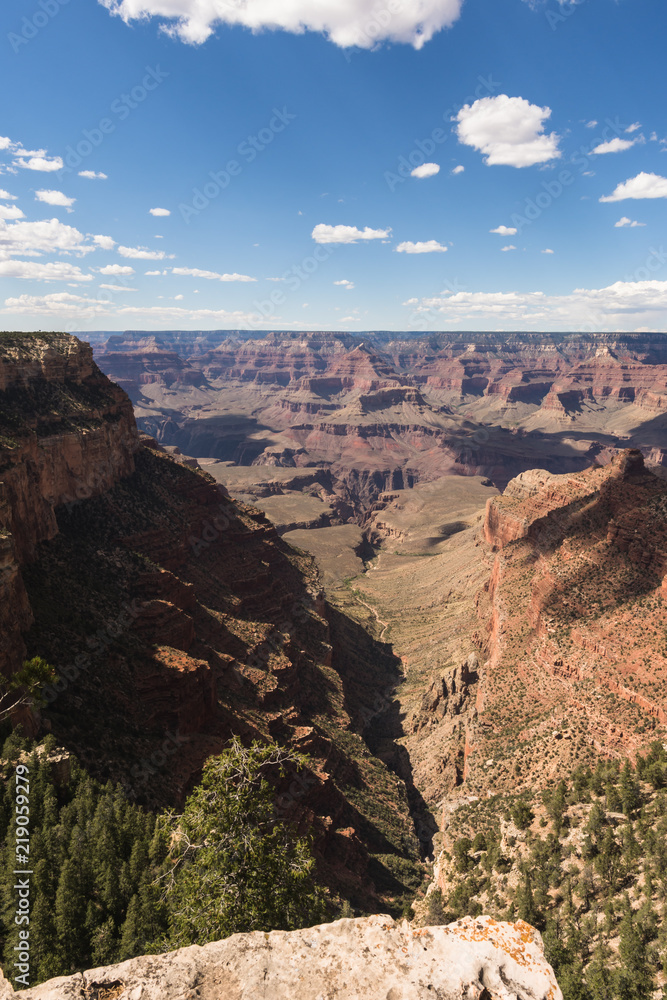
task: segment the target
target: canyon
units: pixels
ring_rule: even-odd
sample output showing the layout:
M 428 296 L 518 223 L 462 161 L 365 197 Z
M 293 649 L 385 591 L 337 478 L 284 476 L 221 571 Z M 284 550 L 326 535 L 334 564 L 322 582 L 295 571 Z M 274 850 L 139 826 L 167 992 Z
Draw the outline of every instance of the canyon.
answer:
M 92 347 L 64 334 L 0 338 L 0 580 L 3 675 L 9 678 L 27 657 L 44 656 L 58 672 L 41 705 L 16 707 L 14 719 L 36 734 L 49 731 L 95 775 L 121 784 L 130 797 L 152 808 L 180 807 L 206 762 L 235 734 L 245 740 L 270 738 L 308 754 L 311 762 L 305 781 L 290 775 L 280 789 L 293 821 L 314 834 L 319 869 L 330 890 L 361 912 L 400 911 L 406 900 L 424 895 L 432 860 L 451 850 L 450 817 L 466 803 L 548 789 L 579 766 L 634 757 L 655 741 L 667 741 L 667 405 L 667 337 L 655 334 L 527 335 L 269 334 L 175 332 L 151 335 L 132 332 L 91 338 Z
M 581 471 L 597 459 L 608 459 L 618 448 L 637 447 L 657 465 L 667 462 L 664 445 L 667 416 L 667 337 L 662 334 L 435 334 L 420 337 L 395 334 L 291 333 L 245 334 L 241 331 L 168 332 L 152 335 L 129 331 L 123 334 L 93 337 L 95 356 L 102 369 L 132 398 L 139 427 L 164 445 L 177 446 L 183 453 L 257 469 L 258 484 L 266 477 L 266 467 L 322 470 L 324 488 L 337 504 L 351 506 L 357 519 L 380 493 L 453 474 L 486 476 L 501 490 L 517 474 L 538 466 L 556 473 Z

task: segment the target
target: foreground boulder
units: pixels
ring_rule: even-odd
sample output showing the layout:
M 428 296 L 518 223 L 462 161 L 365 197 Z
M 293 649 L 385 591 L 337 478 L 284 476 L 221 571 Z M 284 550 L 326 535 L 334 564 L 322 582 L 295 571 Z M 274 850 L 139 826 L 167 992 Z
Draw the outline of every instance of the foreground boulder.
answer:
M 239 934 L 203 947 L 191 946 L 164 955 L 140 957 L 112 966 L 53 980 L 16 994 L 5 981 L 0 1000 L 80 1000 L 84 997 L 120 1000 L 346 1000 L 563 1000 L 552 969 L 545 959 L 540 934 L 524 922 L 500 923 L 489 917 L 467 918 L 446 926 L 412 928 L 405 920 L 397 924 L 389 915 L 343 920 L 299 931 Z

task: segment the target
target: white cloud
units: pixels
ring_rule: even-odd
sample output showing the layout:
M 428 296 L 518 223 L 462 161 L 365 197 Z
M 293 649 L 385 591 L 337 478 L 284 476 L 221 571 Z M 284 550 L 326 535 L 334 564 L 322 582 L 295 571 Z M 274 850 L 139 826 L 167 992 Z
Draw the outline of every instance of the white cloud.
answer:
M 142 247 L 134 248 L 119 245 L 117 251 L 120 255 L 126 258 L 141 259 L 148 259 L 153 260 L 164 259 L 169 256 L 172 257 L 175 255 L 168 255 L 163 251 L 152 251 Z
M 578 288 L 566 295 L 547 295 L 540 291 L 522 293 L 516 292 L 457 292 L 420 300 L 418 304 L 409 303 L 415 319 L 422 317 L 436 329 L 442 329 L 443 323 L 452 324 L 452 329 L 479 329 L 488 324 L 493 329 L 516 330 L 616 330 L 631 331 L 639 329 L 662 330 L 667 326 L 667 281 L 648 280 L 620 281 L 601 289 Z M 649 267 L 637 270 L 648 273 Z M 659 257 L 654 258 L 659 266 Z
M 541 249 L 541 253 L 549 255 L 553 255 L 554 253 L 553 249 L 547 248 L 542 250 Z
M 504 225 L 501 225 L 496 228 L 489 231 L 490 233 L 497 234 L 505 236 L 515 235 L 517 232 L 517 228 L 512 227 L 508 227 Z
M 595 120 L 590 120 L 589 122 L 585 123 L 585 127 L 588 128 L 593 128 L 597 127 L 599 121 Z
M 49 253 L 58 251 L 82 254 L 89 252 L 93 248 L 84 244 L 84 235 L 75 228 L 67 225 L 55 219 L 32 222 L 20 221 L 8 224 L 0 219 L 0 253 L 39 256 L 43 253 Z
M 91 317 L 108 311 L 108 305 L 106 301 L 81 296 L 66 292 L 54 293 L 43 296 L 34 296 L 25 294 L 18 297 L 7 298 L 5 301 L 6 311 L 58 317 L 69 316 L 76 318 Z
M 440 170 L 440 166 L 435 163 L 428 162 L 414 168 L 411 172 L 411 176 L 418 178 L 427 178 L 438 174 Z
M 129 287 L 102 283 L 99 287 L 105 289 L 110 290 L 116 292 L 134 292 L 138 289 Z
M 4 205 L 0 205 L 0 219 L 9 220 L 15 220 L 24 218 L 24 213 L 15 205 L 8 206 Z
M 667 198 L 667 178 L 653 173 L 640 172 L 637 176 L 619 184 L 611 195 L 601 197 L 599 202 L 615 202 L 627 199 L 646 199 Z
M 473 147 L 485 154 L 485 162 L 489 165 L 509 165 L 520 168 L 546 162 L 559 157 L 561 153 L 558 148 L 559 137 L 556 133 L 544 134 L 544 123 L 551 115 L 551 109 L 530 104 L 527 100 L 502 94 L 494 97 L 485 97 L 463 107 L 457 115 L 457 134 L 460 142 Z
M 12 143 L 11 139 L 8 137 L 4 137 L 0 136 L 0 150 L 6 149 L 11 147 Z
M 90 170 L 82 170 L 84 171 L 79 171 L 78 176 L 83 177 L 89 179 L 108 179 L 108 175 L 102 172 L 97 172 Z
M 72 197 L 68 197 L 62 192 L 56 190 L 40 189 L 35 192 L 35 200 L 54 206 L 64 207 L 71 212 L 71 207 L 74 203 L 76 199 Z
M 161 217 L 165 216 L 170 216 L 171 212 L 167 209 L 156 207 L 158 208 L 152 208 L 148 211 L 151 215 Z
M 242 25 L 254 31 L 280 29 L 299 34 L 306 30 L 322 33 L 337 45 L 343 47 L 355 46 L 372 50 L 379 42 L 388 41 L 410 44 L 418 50 L 441 29 L 451 26 L 459 18 L 462 0 L 417 0 L 392 5 L 391 14 L 378 6 L 377 0 L 304 0 L 245 0 L 241 3 L 227 0 L 113 0 L 100 0 L 103 6 L 126 21 L 155 16 L 168 20 L 162 29 L 190 44 L 200 44 L 208 38 L 218 24 Z
M 194 268 L 175 267 L 171 269 L 173 275 L 194 277 L 225 282 L 253 282 L 257 280 L 256 278 L 238 273 L 224 274 L 211 271 Z
M 631 227 L 629 228 L 642 227 L 646 225 L 646 224 L 631 219 L 628 217 L 624 216 L 614 224 L 614 228 Z
M 0 200 L 17 200 L 17 196 L 11 194 L 5 190 L 0 189 Z
M 49 158 L 44 155 L 44 151 L 40 151 L 37 155 L 30 156 L 26 159 L 20 156 L 15 160 L 15 164 L 20 167 L 26 169 L 43 172 L 53 172 L 63 169 L 63 160 L 59 157 L 55 157 Z
M 448 248 L 435 240 L 421 242 L 416 242 L 406 241 L 398 244 L 396 248 L 396 252 L 402 252 L 410 254 L 416 254 L 436 252 L 447 252 Z
M 461 174 L 461 173 L 465 171 L 465 167 L 462 165 L 457 165 L 456 167 L 452 169 L 451 173 L 455 175 Z
M 106 250 L 112 250 L 116 244 L 114 240 L 111 237 L 103 235 L 93 235 L 93 240 L 101 249 Z
M 333 282 L 334 285 L 339 286 L 343 286 L 347 290 L 353 290 L 355 287 L 355 283 L 347 279 L 342 279 Z
M 147 276 L 158 276 L 164 273 L 159 270 L 150 270 L 145 272 L 146 277 Z
M 635 122 L 625 129 L 626 134 L 630 134 L 641 128 L 641 123 Z
M 181 294 L 179 294 L 173 297 L 175 301 L 179 301 L 183 300 L 184 296 Z
M 386 239 L 391 233 L 391 229 L 377 230 L 366 227 L 362 230 L 352 226 L 341 225 L 333 226 L 325 224 L 317 224 L 312 231 L 312 237 L 317 243 L 324 244 L 328 243 L 349 244 L 355 243 L 361 240 Z
M 354 316 L 347 316 L 342 318 L 341 318 L 340 322 L 359 322 L 361 321 L 360 317 Z
M 591 150 L 592 154 L 605 154 L 618 152 L 626 150 L 632 147 L 638 140 L 624 140 L 618 137 L 600 144 Z
M 81 271 L 79 267 L 66 262 L 58 262 L 42 263 L 34 261 L 14 260 L 0 260 L 0 277 L 27 279 L 46 281 L 74 281 L 79 282 L 92 280 L 92 276 Z
M 109 276 L 118 275 L 125 275 L 134 274 L 134 268 L 128 265 L 110 264 L 99 269 L 99 274 Z
M 501 252 L 505 252 L 517 250 L 516 246 L 510 244 L 505 246 L 501 248 Z

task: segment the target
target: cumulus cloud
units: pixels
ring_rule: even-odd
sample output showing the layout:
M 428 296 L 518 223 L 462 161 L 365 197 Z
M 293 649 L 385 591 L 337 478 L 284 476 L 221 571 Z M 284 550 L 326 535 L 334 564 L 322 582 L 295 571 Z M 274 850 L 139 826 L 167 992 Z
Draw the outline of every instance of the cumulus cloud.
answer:
M 501 248 L 501 252 L 505 252 L 517 250 L 516 246 L 510 244 L 505 246 Z
M 497 234 L 505 236 L 515 235 L 517 232 L 517 228 L 512 227 L 508 227 L 504 225 L 501 225 L 496 228 L 489 231 L 490 233 Z
M 601 197 L 599 202 L 615 202 L 630 199 L 648 199 L 667 198 L 667 178 L 653 173 L 640 172 L 637 176 L 619 184 L 611 195 Z
M 436 240 L 417 242 L 405 241 L 398 244 L 396 248 L 396 252 L 402 252 L 410 254 L 416 254 L 436 252 L 447 252 L 448 248 L 442 245 Z
M 78 176 L 83 177 L 89 179 L 108 179 L 108 175 L 102 172 L 97 172 L 90 170 L 82 170 L 84 171 L 79 171 Z
M 501 95 L 479 99 L 471 105 L 465 105 L 457 115 L 457 134 L 460 142 L 483 152 L 487 165 L 509 165 L 520 168 L 547 162 L 561 155 L 558 145 L 560 137 L 556 133 L 544 134 L 544 123 L 551 115 L 551 109 L 530 104 L 526 99 Z
M 411 172 L 411 176 L 418 178 L 427 178 L 438 174 L 440 170 L 440 166 L 435 163 L 428 162 L 414 168 Z
M 15 160 L 15 164 L 24 169 L 43 172 L 54 172 L 63 169 L 64 164 L 61 157 L 48 157 L 44 155 L 44 151 L 40 151 L 37 155 L 28 156 L 28 159 L 24 156 L 20 156 Z
M 376 239 L 387 239 L 391 233 L 390 229 L 379 229 L 375 230 L 368 227 L 361 230 L 354 226 L 317 224 L 312 231 L 312 237 L 317 243 L 324 244 L 330 243 L 349 244 Z
M 454 292 L 409 303 L 414 321 L 430 323 L 438 330 L 443 324 L 452 324 L 454 329 L 466 328 L 479 329 L 488 324 L 494 329 L 517 330 L 611 330 L 664 329 L 667 322 L 667 281 L 649 280 L 620 281 L 600 289 L 578 288 L 566 295 L 547 295 L 541 291 L 527 292 Z M 637 270 L 649 273 L 651 266 Z M 661 266 L 657 256 L 656 265 Z
M 84 235 L 75 228 L 67 225 L 55 219 L 32 222 L 17 221 L 10 224 L 0 219 L 0 251 L 6 255 L 17 254 L 32 256 L 39 256 L 44 253 L 59 252 L 85 254 L 94 248 L 84 244 Z
M 618 152 L 626 150 L 632 147 L 638 140 L 625 140 L 617 137 L 609 141 L 600 144 L 591 150 L 592 154 L 605 154 Z
M 92 280 L 92 275 L 84 274 L 79 267 L 65 262 L 58 262 L 42 263 L 34 261 L 14 260 L 0 260 L 0 277 L 27 279 L 47 281 L 63 281 L 86 282 Z
M 173 275 L 189 276 L 211 280 L 216 280 L 226 282 L 253 282 L 257 280 L 256 278 L 238 273 L 219 273 L 211 271 L 194 268 L 175 267 L 171 269 Z
M 145 272 L 146 277 L 147 276 L 157 276 L 162 275 L 163 271 L 162 273 L 160 270 L 150 270 Z
M 553 249 L 547 248 L 542 250 L 541 249 L 541 253 L 549 255 L 553 255 L 554 253 Z
M 138 289 L 125 286 L 115 285 L 102 283 L 99 287 L 108 290 L 115 292 L 134 292 Z
M 366 49 L 374 48 L 379 42 L 388 41 L 410 44 L 418 50 L 439 31 L 452 25 L 460 15 L 462 0 L 414 0 L 408 3 L 391 4 L 391 13 L 378 8 L 377 0 L 307 0 L 245 0 L 241 4 L 224 0 L 99 0 L 111 13 L 120 16 L 125 22 L 154 16 L 165 19 L 162 30 L 191 44 L 202 44 L 219 24 L 242 25 L 254 31 L 279 29 L 299 34 L 307 30 L 322 33 L 337 45 L 343 47 L 356 46 Z
M 641 128 L 641 123 L 637 122 L 633 122 L 628 128 L 624 129 L 627 134 L 631 134 Z
M 632 220 L 628 216 L 624 216 L 614 224 L 614 228 L 631 227 L 629 228 L 642 227 L 647 224 Z
M 347 290 L 353 290 L 355 287 L 355 283 L 347 279 L 343 279 L 332 282 L 334 285 L 343 287 Z
M 9 220 L 15 220 L 24 218 L 24 213 L 15 205 L 5 206 L 7 205 L 0 205 L 0 219 Z
M 168 256 L 172 257 L 175 255 L 168 255 L 163 251 L 152 251 L 143 247 L 133 248 L 120 245 L 117 249 L 118 253 L 125 258 L 159 260 L 167 258 Z
M 134 268 L 128 265 L 110 264 L 99 269 L 99 273 L 106 276 L 135 274 Z
M 17 200 L 17 196 L 11 194 L 5 190 L 0 189 L 0 200 Z
M 458 165 L 452 169 L 451 173 L 455 175 L 457 175 L 465 171 L 465 167 L 462 165 Z
M 112 250 L 116 244 L 114 240 L 111 237 L 103 235 L 93 235 L 93 240 L 101 249 L 106 250 Z
M 71 212 L 71 207 L 74 203 L 76 199 L 72 197 L 68 197 L 64 193 L 57 190 L 42 189 L 35 191 L 35 199 L 39 201 L 53 206 L 64 207 Z
M 170 216 L 171 213 L 168 209 L 156 207 L 158 208 L 153 208 L 149 209 L 149 213 L 154 216 L 163 217 Z
M 61 317 L 66 314 L 73 317 L 85 317 L 97 315 L 108 310 L 108 302 L 64 292 L 41 296 L 25 295 L 5 299 L 6 311 L 42 315 L 51 315 Z

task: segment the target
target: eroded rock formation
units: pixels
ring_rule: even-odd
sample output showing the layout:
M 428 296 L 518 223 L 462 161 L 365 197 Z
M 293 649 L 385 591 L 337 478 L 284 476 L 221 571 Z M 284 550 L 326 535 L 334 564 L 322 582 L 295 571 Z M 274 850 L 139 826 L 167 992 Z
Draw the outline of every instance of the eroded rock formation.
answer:
M 405 338 L 398 334 L 271 333 L 258 338 L 222 332 L 205 334 L 176 332 L 151 336 L 128 333 L 96 345 L 96 356 L 103 369 L 127 388 L 134 401 L 140 426 L 165 444 L 178 445 L 187 454 L 233 461 L 244 466 L 323 467 L 361 520 L 380 493 L 453 474 L 487 476 L 501 489 L 517 474 L 540 465 L 557 474 L 582 471 L 599 455 L 610 457 L 620 448 L 635 445 L 659 465 L 667 461 L 664 443 L 667 417 L 667 337 L 662 334 L 437 334 Z

